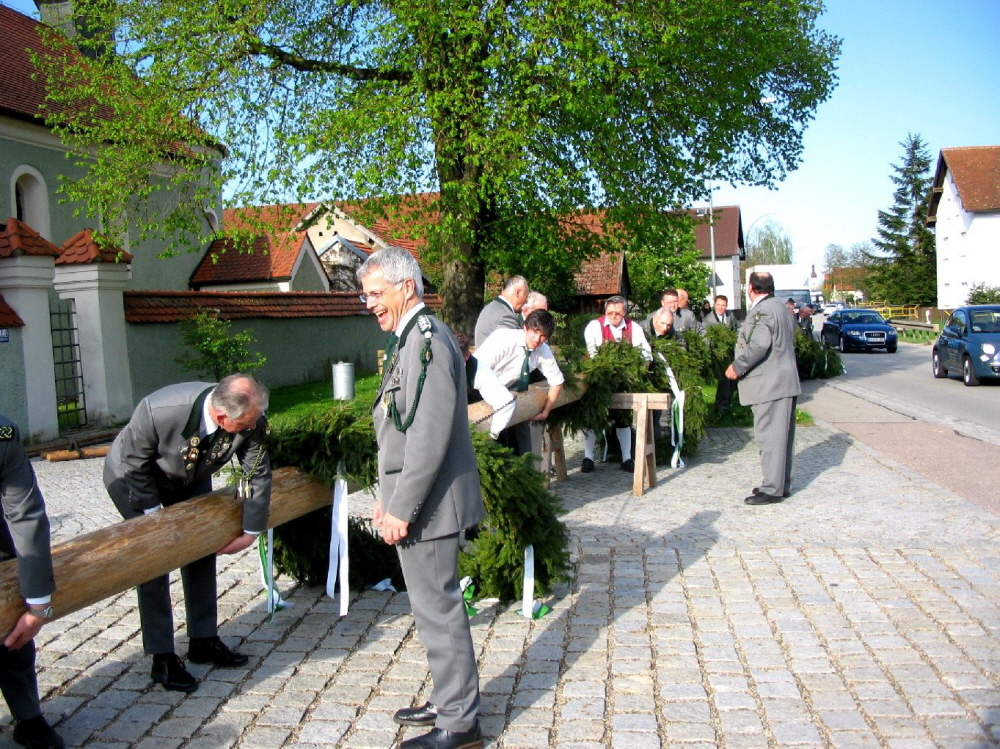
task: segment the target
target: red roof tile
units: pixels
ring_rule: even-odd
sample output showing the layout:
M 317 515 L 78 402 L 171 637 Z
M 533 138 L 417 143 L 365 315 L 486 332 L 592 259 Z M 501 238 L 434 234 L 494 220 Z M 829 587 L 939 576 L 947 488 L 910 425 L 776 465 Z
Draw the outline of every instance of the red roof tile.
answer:
M 61 253 L 55 245 L 41 237 L 37 231 L 15 218 L 8 218 L 4 223 L 0 223 L 0 258 L 4 258 L 21 255 L 42 256 L 50 255 L 56 257 Z
M 127 291 L 123 293 L 126 322 L 141 324 L 162 323 L 175 323 L 190 317 L 199 311 L 217 311 L 220 318 L 229 320 L 255 318 L 271 319 L 313 317 L 338 317 L 370 314 L 354 292 L 209 292 Z M 440 299 L 432 295 L 423 300 L 433 309 L 440 309 Z
M 205 285 L 248 282 L 279 281 L 290 279 L 296 261 L 303 248 L 304 232 L 280 232 L 273 238 L 264 234 L 255 238 L 249 251 L 238 249 L 232 238 L 223 237 L 213 241 L 201 261 L 192 274 L 190 284 L 196 287 Z
M 43 24 L 8 7 L 0 4 L 0 58 L 3 62 L 0 66 L 0 111 L 22 119 L 35 119 L 43 103 L 53 111 L 67 111 L 61 106 L 46 102 L 46 92 L 44 76 L 40 74 L 31 60 L 31 53 L 61 56 L 79 56 L 79 52 L 68 43 L 63 47 L 55 47 L 45 41 L 39 32 Z M 100 117 L 109 119 L 113 116 L 110 109 L 102 107 L 99 112 Z
M 624 265 L 624 255 L 621 251 L 613 254 L 606 253 L 596 258 L 583 261 L 574 276 L 577 294 L 587 296 L 607 296 L 622 293 L 622 277 Z
M 934 188 L 943 187 L 943 174 L 941 170 L 941 161 L 945 162 L 948 173 L 950 172 L 965 211 L 974 212 L 1000 210 L 1000 146 L 946 148 L 941 150 L 938 171 L 941 176 L 940 185 L 936 174 Z
M 420 260 L 421 254 L 427 245 L 426 232 L 414 231 L 414 224 L 435 224 L 439 221 L 440 213 L 433 205 L 441 195 L 435 192 L 402 196 L 396 201 L 387 202 L 374 200 L 342 201 L 335 204 L 345 215 L 360 222 L 368 230 L 387 245 L 400 247 L 407 250 L 415 259 Z M 367 252 L 371 248 L 363 247 Z
M 131 254 L 112 246 L 102 248 L 95 239 L 93 229 L 88 228 L 82 230 L 66 241 L 60 249 L 60 256 L 55 260 L 55 265 L 72 264 L 82 264 L 98 262 L 131 262 L 133 258 Z
M 740 254 L 741 247 L 743 243 L 741 213 L 739 206 L 714 206 L 714 217 L 715 253 L 716 258 L 729 257 Z M 710 227 L 708 223 L 707 208 L 704 216 L 698 216 L 698 209 L 690 209 L 687 211 L 695 220 L 696 249 L 700 250 L 702 259 L 710 259 L 711 255 Z
M 9 327 L 23 327 L 24 323 L 14 310 L 8 305 L 0 293 L 0 326 Z
M 201 310 L 217 310 L 221 319 L 329 317 L 369 314 L 355 293 L 291 292 L 127 291 L 123 293 L 126 321 L 133 323 L 171 323 L 186 319 Z

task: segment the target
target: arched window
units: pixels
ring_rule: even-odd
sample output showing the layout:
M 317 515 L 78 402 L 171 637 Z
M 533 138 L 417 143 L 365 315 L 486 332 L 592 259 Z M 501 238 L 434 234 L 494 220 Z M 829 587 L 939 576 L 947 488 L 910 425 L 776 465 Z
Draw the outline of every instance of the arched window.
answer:
M 13 190 L 14 204 L 12 208 L 12 214 L 18 219 L 37 231 L 44 238 L 52 241 L 51 235 L 48 191 L 42 175 L 32 167 L 20 166 L 13 173 Z

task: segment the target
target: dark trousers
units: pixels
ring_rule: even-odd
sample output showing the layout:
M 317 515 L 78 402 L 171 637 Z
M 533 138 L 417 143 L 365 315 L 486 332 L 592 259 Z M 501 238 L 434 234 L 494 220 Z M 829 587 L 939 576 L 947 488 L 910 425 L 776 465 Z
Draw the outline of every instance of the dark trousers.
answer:
M 0 643 L 0 689 L 15 720 L 20 721 L 31 719 L 41 714 L 40 700 L 35 669 L 35 659 L 36 649 L 33 639 L 17 650 L 9 650 Z
M 212 554 L 180 568 L 185 604 L 188 638 L 214 637 L 217 633 L 217 600 L 216 557 Z M 168 575 L 163 575 L 138 586 L 137 592 L 144 651 L 148 654 L 174 653 L 174 628 Z M 212 488 L 211 475 L 169 493 L 161 491 L 161 501 L 166 506 L 210 492 Z M 115 484 L 108 488 L 116 507 L 126 520 L 142 515 L 130 506 L 127 488 Z
M 476 724 L 479 705 L 479 683 L 476 659 L 470 627 L 458 579 L 459 534 L 440 538 L 399 545 L 397 549 L 418 634 L 425 647 L 433 684 L 430 700 L 438 709 L 435 727 L 450 731 L 468 731 Z

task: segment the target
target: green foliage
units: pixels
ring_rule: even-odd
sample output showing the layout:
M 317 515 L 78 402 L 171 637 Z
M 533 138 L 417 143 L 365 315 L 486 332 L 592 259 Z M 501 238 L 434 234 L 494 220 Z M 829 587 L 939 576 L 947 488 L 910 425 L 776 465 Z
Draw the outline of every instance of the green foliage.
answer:
M 653 230 L 648 229 L 638 236 L 630 247 L 625 248 L 632 294 L 630 299 L 644 310 L 654 310 L 660 306 L 660 296 L 663 289 L 672 286 L 687 289 L 693 299 L 701 299 L 708 292 L 708 270 L 700 258 L 700 251 L 696 249 L 695 224 L 688 212 L 673 212 L 667 215 L 665 224 Z
M 817 379 L 825 379 L 840 376 L 844 371 L 842 361 L 838 351 L 807 335 L 799 329 L 796 333 L 795 344 L 795 352 L 800 380 Z
M 561 510 L 558 499 L 543 488 L 541 476 L 527 457 L 517 458 L 508 450 L 477 433 L 473 435 L 487 514 L 477 541 L 465 549 L 459 564 L 464 574 L 473 574 L 480 594 L 510 600 L 519 594 L 523 572 L 523 549 L 527 543 L 535 546 L 536 584 L 540 593 L 551 589 L 552 585 L 566 578 L 569 569 L 568 532 L 557 517 Z M 332 485 L 342 461 L 346 475 L 364 487 L 373 487 L 377 479 L 377 449 L 372 421 L 366 410 L 363 414 L 351 403 L 335 403 L 324 409 L 312 409 L 302 416 L 287 415 L 274 419 L 267 444 L 274 467 L 290 465 Z M 321 584 L 326 580 L 329 552 L 331 508 L 323 508 L 275 528 L 275 569 L 308 584 Z M 352 519 L 349 529 L 351 586 L 364 587 L 390 576 L 398 589 L 403 585 L 395 550 L 374 536 L 366 520 Z
M 512 268 L 511 252 L 533 257 L 524 266 L 553 272 L 598 251 L 608 236 L 630 234 L 665 221 L 664 212 L 703 196 L 706 171 L 719 180 L 771 186 L 799 164 L 805 125 L 833 91 L 840 41 L 816 27 L 823 5 L 815 0 L 786 0 L 780 3 L 630 3 L 529 0 L 520 4 L 411 0 L 389 3 L 295 2 L 291 0 L 197 3 L 186 0 L 76 0 L 73 5 L 88 33 L 76 36 L 90 58 L 76 64 L 60 55 L 42 63 L 52 92 L 46 120 L 74 151 L 87 176 L 63 186 L 68 198 L 104 218 L 113 242 L 128 228 L 139 235 L 160 231 L 173 241 L 182 225 L 196 236 L 206 205 L 216 205 L 223 189 L 235 206 L 372 197 L 379 210 L 398 216 L 398 196 L 434 191 L 418 214 L 405 214 L 428 242 L 426 259 L 440 261 L 444 320 L 461 329 L 472 328 L 489 268 Z M 583 214 L 600 214 L 599 234 L 571 218 Z M 169 176 L 151 181 L 149 175 L 169 156 Z M 773 105 L 760 105 L 761 94 L 774 98 Z M 155 198 L 160 209 L 141 212 Z
M 550 592 L 554 584 L 567 579 L 570 567 L 568 531 L 558 517 L 563 510 L 559 499 L 544 488 L 544 476 L 534 468 L 534 457 L 527 455 L 518 457 L 482 433 L 473 433 L 487 518 L 481 525 L 480 535 L 463 550 L 459 564 L 461 576 L 469 575 L 476 581 L 478 593 L 484 597 L 496 597 L 503 601 L 518 599 L 522 593 L 524 566 L 524 548 L 530 543 L 534 548 L 536 593 L 543 594 Z
M 928 203 L 927 199 L 933 178 L 931 173 L 932 161 L 925 143 L 919 135 L 909 134 L 906 141 L 900 143 L 905 152 L 901 163 L 893 167 L 895 173 L 891 178 L 896 187 L 893 206 L 888 210 L 878 212 L 878 237 L 873 240 L 878 251 L 864 254 L 870 269 L 868 276 L 870 298 L 883 299 L 889 305 L 916 305 L 933 306 L 937 300 L 936 249 L 934 232 L 926 226 Z
M 259 353 L 252 353 L 249 348 L 255 341 L 251 330 L 232 335 L 228 332 L 232 323 L 200 310 L 192 317 L 179 324 L 182 341 L 195 349 L 197 355 L 185 354 L 174 360 L 186 370 L 201 374 L 209 374 L 216 381 L 236 372 L 251 374 L 267 363 L 266 357 Z
M 559 353 L 569 359 L 563 366 L 565 371 L 583 376 L 588 388 L 581 399 L 554 411 L 549 419 L 562 424 L 569 431 L 593 430 L 601 434 L 611 418 L 610 404 L 614 393 L 671 392 L 665 369 L 660 358 L 655 365 L 647 361 L 637 347 L 626 343 L 600 345 L 594 358 L 583 358 L 581 348 L 574 349 L 569 342 Z M 674 372 L 680 388 L 688 393 L 685 406 L 685 440 L 682 454 L 687 457 L 695 454 L 707 417 L 707 410 L 701 391 L 707 364 L 707 347 L 697 334 L 689 331 L 688 348 L 676 341 L 657 341 L 652 344 L 654 352 L 663 356 Z M 671 455 L 662 439 L 657 451 L 661 463 Z M 567 377 L 568 385 L 574 381 L 574 377 Z M 581 331 L 578 341 L 583 340 Z
M 1000 287 L 996 286 L 990 286 L 984 283 L 977 283 L 971 289 L 966 304 L 1000 304 Z
M 744 269 L 758 265 L 777 264 L 792 264 L 794 252 L 791 240 L 780 225 L 769 220 L 754 234 L 752 238 L 748 237 Z

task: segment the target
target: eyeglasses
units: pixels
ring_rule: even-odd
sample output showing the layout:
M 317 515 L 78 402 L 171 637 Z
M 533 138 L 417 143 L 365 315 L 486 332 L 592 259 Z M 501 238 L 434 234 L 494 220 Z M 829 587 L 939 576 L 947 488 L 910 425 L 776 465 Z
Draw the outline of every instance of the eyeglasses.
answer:
M 403 280 L 392 284 L 388 287 L 380 291 L 376 291 L 365 294 L 365 293 L 360 294 L 359 297 L 360 301 L 364 304 L 368 304 L 368 301 L 378 302 L 378 300 L 382 298 L 389 288 L 405 283 L 405 279 Z

